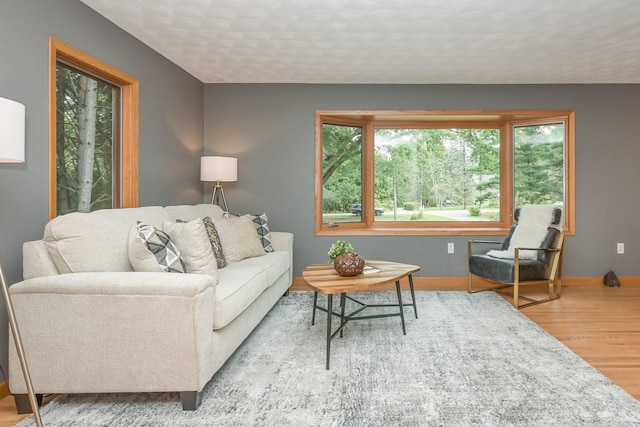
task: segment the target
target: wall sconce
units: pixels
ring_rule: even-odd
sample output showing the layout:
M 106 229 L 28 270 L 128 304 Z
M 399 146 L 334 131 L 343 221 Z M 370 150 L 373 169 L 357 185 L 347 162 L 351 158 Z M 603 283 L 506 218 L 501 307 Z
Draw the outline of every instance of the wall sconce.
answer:
M 233 182 L 237 181 L 237 159 L 231 157 L 209 156 L 203 156 L 201 159 L 201 181 L 211 181 L 216 182 L 213 191 L 211 202 L 213 205 L 217 192 L 219 191 L 222 198 L 224 210 L 225 214 L 229 212 L 226 200 L 221 182 Z
M 0 163 L 17 163 L 24 162 L 25 132 L 25 106 L 17 102 L 0 97 Z M 42 426 L 37 399 L 31 382 L 23 347 L 9 293 L 8 285 L 6 281 L 2 267 L 0 262 L 0 282 L 8 318 L 17 353 L 19 358 L 24 376 L 31 408 L 33 412 L 35 421 L 38 427 Z

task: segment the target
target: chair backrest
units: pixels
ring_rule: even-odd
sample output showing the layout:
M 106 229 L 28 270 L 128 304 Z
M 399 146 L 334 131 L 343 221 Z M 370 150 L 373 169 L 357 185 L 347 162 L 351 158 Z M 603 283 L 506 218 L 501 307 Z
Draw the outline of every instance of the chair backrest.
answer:
M 552 226 L 559 226 L 562 218 L 562 211 L 561 207 L 557 206 L 553 209 L 550 222 L 551 227 Z M 517 208 L 514 212 L 514 221 L 517 223 L 520 217 L 521 209 L 523 208 Z
M 557 206 L 552 210 L 549 220 L 546 234 L 539 247 L 547 249 L 550 248 L 555 247 L 561 232 L 560 228 L 560 223 L 562 216 L 562 211 L 561 207 Z M 501 250 L 506 250 L 509 248 L 513 235 L 517 228 L 521 213 L 521 208 L 517 208 L 514 212 L 514 219 L 517 224 L 513 224 L 502 246 Z M 549 266 L 554 257 L 554 254 L 550 252 L 540 251 L 538 253 L 538 261 L 542 262 Z

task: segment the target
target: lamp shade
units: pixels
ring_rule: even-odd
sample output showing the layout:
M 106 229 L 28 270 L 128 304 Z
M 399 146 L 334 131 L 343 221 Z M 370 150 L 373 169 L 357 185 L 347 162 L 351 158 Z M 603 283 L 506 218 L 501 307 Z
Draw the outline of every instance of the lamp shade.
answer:
M 231 157 L 209 156 L 203 156 L 201 159 L 201 181 L 225 181 L 230 182 L 237 181 L 237 159 Z
M 17 102 L 0 97 L 0 162 L 5 163 L 11 163 L 24 162 L 25 128 L 25 106 Z

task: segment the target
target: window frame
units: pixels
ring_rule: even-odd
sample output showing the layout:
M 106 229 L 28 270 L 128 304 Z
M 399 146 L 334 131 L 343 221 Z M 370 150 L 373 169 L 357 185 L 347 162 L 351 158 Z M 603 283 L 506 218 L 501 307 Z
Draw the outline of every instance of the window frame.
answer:
M 114 153 L 119 162 L 119 175 L 120 188 L 114 192 L 114 206 L 120 208 L 137 207 L 139 202 L 139 82 L 136 78 L 113 67 L 53 37 L 49 37 L 49 58 L 48 69 L 49 91 L 48 95 L 49 113 L 49 192 L 49 220 L 57 216 L 56 153 L 57 140 L 56 129 L 56 67 L 58 62 L 62 62 L 80 70 L 85 73 L 107 81 L 120 87 L 120 116 L 116 121 L 119 126 L 116 130 L 119 134 L 119 147 L 114 147 Z
M 514 191 L 514 160 L 513 128 L 517 126 L 565 122 L 564 159 L 564 232 L 569 235 L 575 234 L 575 111 L 571 110 L 316 110 L 315 118 L 315 235 L 501 235 L 507 233 L 513 221 Z M 453 128 L 500 128 L 500 220 L 491 222 L 458 221 L 454 222 L 374 221 L 374 128 Z M 322 165 L 323 161 L 322 132 L 323 124 L 356 125 L 363 127 L 362 167 L 363 171 L 362 186 L 362 220 L 358 222 L 332 223 L 323 223 L 323 202 Z

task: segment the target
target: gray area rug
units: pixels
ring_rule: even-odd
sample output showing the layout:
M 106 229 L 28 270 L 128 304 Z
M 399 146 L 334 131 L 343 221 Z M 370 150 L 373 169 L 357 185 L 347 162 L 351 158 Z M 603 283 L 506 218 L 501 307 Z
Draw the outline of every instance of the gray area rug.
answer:
M 325 314 L 319 312 L 315 326 L 311 326 L 312 292 L 293 292 L 281 300 L 206 387 L 200 408 L 193 412 L 182 412 L 178 393 L 67 395 L 59 396 L 40 411 L 45 426 L 469 426 L 621 426 L 640 425 L 640 403 L 495 294 L 490 292 L 471 295 L 465 292 L 417 292 L 419 320 L 406 307 L 407 335 L 403 337 L 399 317 L 350 322 L 343 338 L 333 339 L 331 370 L 325 370 Z M 362 293 L 362 300 L 395 301 L 394 292 Z M 34 425 L 31 418 L 22 422 L 19 426 Z M 411 295 L 403 294 L 406 302 Z

